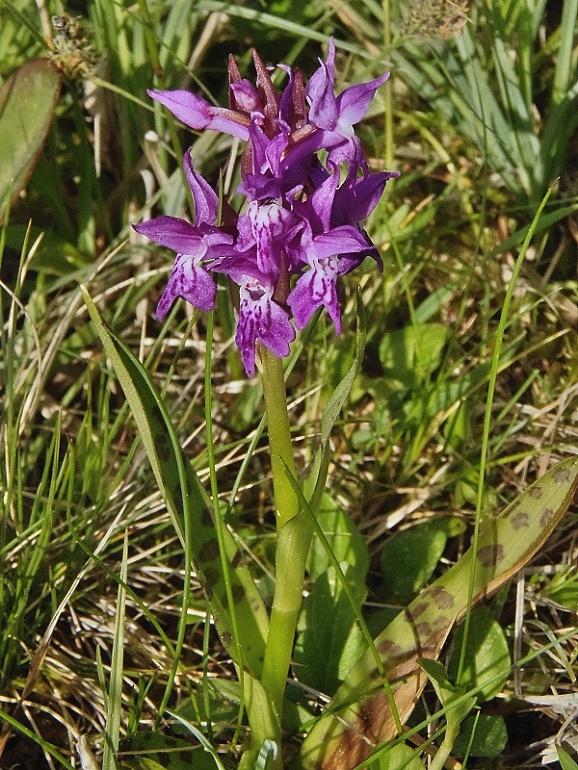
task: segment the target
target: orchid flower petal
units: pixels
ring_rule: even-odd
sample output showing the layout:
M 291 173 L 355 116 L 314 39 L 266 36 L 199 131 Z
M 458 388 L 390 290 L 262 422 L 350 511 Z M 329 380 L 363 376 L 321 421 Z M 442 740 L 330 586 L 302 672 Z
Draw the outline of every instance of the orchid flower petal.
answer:
M 219 208 L 219 200 L 217 194 L 203 177 L 195 171 L 191 148 L 185 153 L 184 162 L 184 169 L 192 193 L 195 206 L 195 225 L 206 223 L 213 225 L 217 220 Z
M 182 90 L 154 91 L 149 90 L 147 93 L 153 98 L 168 108 L 177 118 L 190 127 L 196 130 L 210 129 L 234 136 L 246 141 L 248 140 L 248 126 L 250 121 L 249 117 L 233 110 L 215 107 L 205 100 L 188 91 Z
M 135 231 L 161 245 L 180 253 L 186 253 L 193 257 L 202 256 L 206 253 L 207 247 L 195 226 L 182 219 L 170 216 L 161 216 L 132 226 Z
M 338 275 L 336 261 L 332 259 L 312 260 L 312 267 L 300 277 L 286 301 L 292 312 L 297 328 L 302 329 L 306 326 L 314 312 L 322 306 L 326 308 L 335 326 L 336 333 L 339 335 L 341 331 L 341 321 L 339 304 L 336 287 L 336 283 Z
M 216 285 L 213 279 L 201 265 L 192 256 L 185 254 L 178 254 L 173 267 L 170 278 L 157 306 L 157 319 L 162 322 L 175 300 L 179 297 L 185 300 L 198 309 L 208 311 L 215 308 Z
M 366 114 L 370 104 L 377 90 L 389 77 L 389 73 L 385 73 L 383 76 L 367 83 L 356 84 L 344 90 L 336 99 L 337 108 L 339 115 L 337 123 L 341 134 L 349 138 L 353 136 L 354 132 L 353 126 L 362 120 Z
M 273 290 L 265 286 L 255 279 L 250 279 L 241 285 L 239 313 L 235 341 L 241 353 L 245 369 L 249 377 L 255 376 L 255 350 L 257 339 L 274 353 L 280 358 L 289 355 L 291 342 L 295 339 L 295 332 L 290 322 L 287 312 L 272 299 Z

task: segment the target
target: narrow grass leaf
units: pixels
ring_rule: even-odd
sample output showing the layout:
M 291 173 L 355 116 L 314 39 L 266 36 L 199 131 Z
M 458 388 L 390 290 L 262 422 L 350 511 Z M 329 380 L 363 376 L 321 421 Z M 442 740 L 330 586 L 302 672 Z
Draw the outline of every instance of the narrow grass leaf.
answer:
M 578 764 L 572 759 L 570 755 L 565 749 L 558 745 L 556 748 L 558 756 L 562 770 L 578 770 Z
M 216 750 L 197 727 L 178 713 L 167 711 L 167 713 L 184 727 L 196 738 L 203 747 L 207 753 L 211 755 L 215 761 L 215 767 L 219 770 L 226 770 Z
M 23 735 L 36 744 L 45 752 L 60 763 L 61 767 L 65 770 L 76 770 L 71 763 L 51 744 L 42 738 L 35 732 L 26 727 L 8 713 L 0 709 L 0 720 L 2 720 L 12 727 L 17 732 Z
M 563 0 L 561 22 L 559 27 L 561 38 L 557 54 L 552 95 L 552 106 L 556 107 L 565 99 L 575 81 L 576 66 L 574 56 L 576 25 L 578 14 L 578 0 Z
M 438 661 L 434 660 L 422 659 L 418 663 L 427 673 L 438 698 L 443 709 L 446 721 L 445 730 L 442 741 L 430 765 L 430 770 L 442 770 L 451 752 L 463 721 L 475 706 L 475 697 L 465 697 L 465 688 L 454 685 L 448 679 L 444 666 Z
M 117 770 L 117 755 L 120 737 L 120 726 L 122 710 L 122 694 L 124 651 L 124 641 L 126 606 L 126 591 L 124 587 L 127 583 L 128 565 L 128 534 L 125 530 L 119 583 L 118 587 L 113 644 L 107 705 L 108 709 L 105 731 L 106 740 L 102 763 L 102 770 Z
M 357 299 L 357 324 L 355 358 L 352 366 L 342 380 L 336 387 L 327 404 L 323 412 L 322 421 L 321 434 L 322 444 L 326 443 L 332 428 L 345 403 L 357 374 L 360 370 L 365 347 L 366 329 L 366 322 L 365 309 L 360 296 L 358 294 Z

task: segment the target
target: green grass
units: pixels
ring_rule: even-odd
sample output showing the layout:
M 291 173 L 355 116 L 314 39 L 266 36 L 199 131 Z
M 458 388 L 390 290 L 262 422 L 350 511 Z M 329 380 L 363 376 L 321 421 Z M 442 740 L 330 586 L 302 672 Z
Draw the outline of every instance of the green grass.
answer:
M 268 64 L 286 60 L 310 75 L 328 35 L 335 35 L 342 86 L 392 68 L 391 93 L 379 97 L 360 131 L 373 167 L 383 168 L 392 126 L 395 164 L 402 173 L 373 215 L 368 229 L 385 259 L 382 275 L 368 265 L 344 286 L 344 332 L 338 340 L 323 319 L 312 329 L 287 381 L 300 472 L 312 461 L 323 408 L 355 359 L 356 286 L 367 308 L 367 345 L 360 375 L 333 433 L 328 499 L 367 552 L 367 569 L 354 589 L 360 612 L 375 635 L 399 601 L 384 583 L 379 554 L 395 536 L 447 515 L 461 524 L 430 565 L 429 581 L 445 571 L 467 547 L 478 501 L 485 512 L 499 510 L 557 459 L 576 452 L 578 398 L 576 231 L 576 2 L 565 0 L 558 18 L 540 2 L 481 3 L 455 37 L 418 37 L 392 3 L 389 36 L 384 37 L 384 7 L 370 0 L 340 3 L 181 2 L 124 4 L 93 0 L 87 4 L 84 32 L 55 57 L 65 73 L 57 111 L 38 163 L 23 193 L 7 208 L 1 233 L 0 312 L 0 706 L 2 767 L 79 767 L 79 749 L 100 766 L 114 767 L 114 755 L 128 767 L 143 768 L 142 757 L 174 768 L 186 748 L 188 767 L 235 767 L 246 736 L 241 692 L 231 662 L 207 617 L 207 605 L 193 573 L 187 612 L 181 611 L 186 577 L 183 549 L 148 464 L 143 442 L 78 288 L 84 283 L 107 324 L 144 363 L 166 404 L 184 451 L 208 491 L 216 477 L 222 507 L 268 601 L 272 593 L 274 531 L 267 452 L 259 431 L 263 410 L 261 385 L 246 380 L 230 340 L 233 320 L 227 301 L 216 312 L 212 360 L 212 446 L 207 446 L 204 388 L 206 318 L 178 307 L 161 328 L 153 316 L 172 256 L 143 242 L 128 225 L 152 213 L 188 215 L 178 156 L 192 142 L 196 168 L 215 183 L 232 149 L 227 138 L 187 133 L 146 97 L 147 87 L 188 87 L 223 105 L 229 51 L 249 73 L 251 45 Z M 503 589 L 488 605 L 515 664 L 491 699 L 492 713 L 503 714 L 509 744 L 490 738 L 471 743 L 468 767 L 527 767 L 565 723 L 561 702 L 575 690 L 578 639 L 571 623 L 576 604 L 575 507 L 521 577 L 522 589 Z M 50 53 L 42 17 L 28 0 L 5 0 L 0 11 L 0 75 L 4 80 L 28 58 Z M 516 280 L 495 377 L 491 370 L 502 308 L 521 245 L 546 190 L 556 176 L 562 176 L 540 220 Z M 286 729 L 299 730 L 323 698 L 308 688 L 296 693 Z M 431 686 L 411 719 L 415 726 L 440 709 Z M 481 443 L 489 383 L 495 385 L 486 446 Z M 453 685 L 435 681 L 443 704 Z M 569 726 L 559 739 L 567 750 L 575 737 Z M 468 751 L 463 733 L 456 738 L 456 756 Z M 393 100 L 392 124 L 385 119 L 386 98 Z M 340 675 L 315 678 L 335 688 Z M 523 724 L 530 725 L 527 741 L 516 743 Z M 334 580 L 329 593 L 346 606 Z M 47 20 L 63 8 L 49 2 Z M 482 723 L 490 711 L 480 700 Z M 443 717 L 430 730 L 445 729 Z

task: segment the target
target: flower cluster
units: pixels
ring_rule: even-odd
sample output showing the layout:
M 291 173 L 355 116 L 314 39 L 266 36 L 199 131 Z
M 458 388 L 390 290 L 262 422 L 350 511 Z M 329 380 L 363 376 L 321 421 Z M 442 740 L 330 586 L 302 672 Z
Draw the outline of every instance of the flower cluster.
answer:
M 216 107 L 188 91 L 148 92 L 185 124 L 196 130 L 211 129 L 237 137 L 246 143 L 241 162 L 242 180 L 238 192 L 246 196 L 246 205 L 239 215 L 228 212 L 218 225 L 219 203 L 216 193 L 194 168 L 190 150 L 185 155 L 184 166 L 195 204 L 194 223 L 165 215 L 135 226 L 138 232 L 178 253 L 171 275 L 156 312 L 161 321 L 179 296 L 200 310 L 214 309 L 216 286 L 212 273 L 226 274 L 240 288 L 236 339 L 248 376 L 254 376 L 257 339 L 279 357 L 287 356 L 297 328 L 302 329 L 317 309 L 325 306 L 339 335 L 341 323 L 336 284 L 338 277 L 350 272 L 367 256 L 373 257 L 381 268 L 380 255 L 361 225 L 377 204 L 388 179 L 398 175 L 394 172 L 371 173 L 353 126 L 363 118 L 377 89 L 386 81 L 388 74 L 368 83 L 354 85 L 335 96 L 335 47 L 331 40 L 327 61 L 322 62 L 305 87 L 300 71 L 279 64 L 289 78 L 284 90 L 278 93 L 262 60 L 254 53 L 256 85 L 241 76 L 234 58 L 229 58 L 229 108 Z

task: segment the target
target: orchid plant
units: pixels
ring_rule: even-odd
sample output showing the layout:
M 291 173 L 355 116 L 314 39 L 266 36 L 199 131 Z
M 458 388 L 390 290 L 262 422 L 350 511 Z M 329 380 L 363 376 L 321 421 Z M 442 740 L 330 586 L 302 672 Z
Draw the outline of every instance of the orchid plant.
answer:
M 329 458 L 328 436 L 363 358 L 363 313 L 360 307 L 354 364 L 327 402 L 321 422 L 321 443 L 305 479 L 296 478 L 282 360 L 313 313 L 325 307 L 339 334 L 341 321 L 336 282 L 370 256 L 381 267 L 379 253 L 362 227 L 394 172 L 371 173 L 354 129 L 387 76 L 335 93 L 335 48 L 331 41 L 328 55 L 305 86 L 299 71 L 280 65 L 288 78 L 284 91 L 278 94 L 269 71 L 255 53 L 256 86 L 242 78 L 233 58 L 229 64 L 229 107 L 221 109 L 186 91 L 151 92 L 152 96 L 195 130 L 219 130 L 244 141 L 240 190 L 247 204 L 235 213 L 194 169 L 190 151 L 184 156 L 185 171 L 195 205 L 194 223 L 166 216 L 136 225 L 137 231 L 178 253 L 156 313 L 162 321 L 178 296 L 205 312 L 215 308 L 218 273 L 238 286 L 238 320 L 235 338 L 248 376 L 260 370 L 267 418 L 277 527 L 274 598 L 269 612 L 235 538 L 219 513 L 216 489 L 210 501 L 182 450 L 163 401 L 141 362 L 104 324 L 86 289 L 82 289 L 88 309 L 128 400 L 154 472 L 183 546 L 187 570 L 192 562 L 202 584 L 220 640 L 235 664 L 252 737 L 239 767 L 279 770 L 290 762 L 282 752 L 283 732 L 288 723 L 286 688 L 294 648 L 299 662 L 296 628 L 302 602 L 307 557 L 315 530 L 328 560 L 339 581 L 364 636 L 364 645 L 348 653 L 347 665 L 323 713 L 299 725 L 306 736 L 292 765 L 295 770 L 348 770 L 378 761 L 379 745 L 387 752 L 408 749 L 394 761 L 424 767 L 402 740 L 427 726 L 404 727 L 429 677 L 443 706 L 448 730 L 431 766 L 442 770 L 461 724 L 476 705 L 476 694 L 496 687 L 512 670 L 506 653 L 497 671 L 483 665 L 478 680 L 470 682 L 463 663 L 467 645 L 462 645 L 454 683 L 437 658 L 454 625 L 465 617 L 463 639 L 467 639 L 471 610 L 524 566 L 558 524 L 578 487 L 578 458 L 570 457 L 542 476 L 497 517 L 477 518 L 471 545 L 449 569 L 419 593 L 373 640 L 340 564 L 358 567 L 350 530 L 346 529 L 347 553 L 328 544 L 316 516 L 326 481 Z M 515 283 L 515 272 L 504 303 L 492 363 L 494 380 Z M 548 198 L 540 206 L 515 265 L 518 271 Z M 183 614 L 189 610 L 190 581 L 184 581 Z M 485 438 L 487 442 L 493 391 L 489 388 Z M 198 730 L 176 712 L 175 716 L 199 738 Z M 318 581 L 328 576 L 320 572 L 313 581 L 312 597 Z M 206 378 L 210 421 L 210 374 Z M 169 679 L 161 714 L 171 692 Z M 310 577 L 317 567 L 308 562 Z M 178 639 L 184 641 L 184 622 Z
M 152 91 L 148 93 L 192 129 L 224 132 L 245 142 L 241 160 L 241 182 L 238 191 L 247 201 L 241 212 L 235 212 L 195 169 L 190 149 L 184 156 L 184 168 L 195 206 L 194 223 L 166 215 L 134 226 L 137 232 L 178 253 L 172 271 L 157 308 L 157 317 L 161 322 L 179 296 L 202 312 L 214 310 L 217 290 L 216 274 L 226 275 L 238 288 L 238 317 L 235 338 L 248 377 L 255 376 L 256 358 L 260 359 L 269 436 L 278 536 L 275 592 L 260 680 L 273 709 L 271 740 L 279 744 L 283 700 L 301 602 L 305 566 L 312 530 L 308 517 L 300 514 L 300 501 L 295 489 L 295 474 L 282 361 L 288 355 L 297 330 L 303 330 L 317 310 L 325 307 L 339 335 L 342 326 L 336 281 L 356 268 L 369 256 L 382 268 L 380 255 L 362 225 L 378 203 L 388 180 L 397 176 L 397 172 L 371 172 L 354 127 L 364 117 L 378 88 L 387 80 L 388 73 L 335 94 L 335 46 L 331 40 L 328 55 L 305 85 L 300 71 L 280 64 L 288 82 L 280 94 L 274 86 L 269 70 L 255 51 L 256 85 L 243 78 L 233 57 L 229 57 L 229 107 L 216 107 L 189 91 Z

